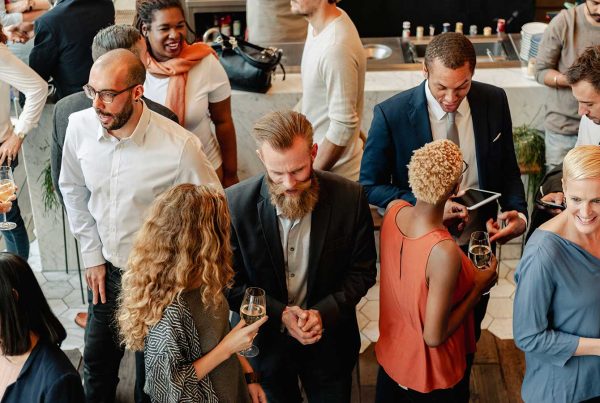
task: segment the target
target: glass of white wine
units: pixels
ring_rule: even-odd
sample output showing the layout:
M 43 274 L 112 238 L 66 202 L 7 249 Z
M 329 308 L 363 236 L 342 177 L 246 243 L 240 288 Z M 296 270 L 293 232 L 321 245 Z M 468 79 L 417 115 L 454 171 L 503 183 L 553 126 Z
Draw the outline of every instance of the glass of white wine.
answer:
M 266 315 L 266 299 L 265 292 L 263 289 L 256 287 L 248 287 L 245 292 L 244 298 L 241 305 L 240 311 L 240 315 L 247 325 L 252 324 L 261 319 Z M 247 349 L 240 351 L 239 354 L 245 357 L 254 357 L 258 355 L 259 349 L 257 346 L 253 345 Z
M 15 193 L 15 185 L 12 170 L 10 166 L 0 166 L 0 201 L 4 203 L 8 201 L 11 196 Z M 2 221 L 0 221 L 0 231 L 8 231 L 16 228 L 16 224 L 14 222 L 10 222 L 6 220 L 6 215 L 4 212 L 2 215 Z
M 489 266 L 492 257 L 491 246 L 488 233 L 484 231 L 475 231 L 470 235 L 469 250 L 469 257 L 477 269 L 484 270 Z M 489 294 L 489 291 L 483 294 Z

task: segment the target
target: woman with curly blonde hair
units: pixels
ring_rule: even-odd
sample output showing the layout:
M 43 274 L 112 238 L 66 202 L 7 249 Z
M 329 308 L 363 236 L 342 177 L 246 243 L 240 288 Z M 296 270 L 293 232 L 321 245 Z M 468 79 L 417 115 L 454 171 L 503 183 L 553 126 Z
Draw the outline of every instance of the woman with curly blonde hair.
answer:
M 230 263 L 232 254 L 229 242 L 230 224 L 229 213 L 224 195 L 212 187 L 183 184 L 171 188 L 156 199 L 144 224 L 138 234 L 128 262 L 128 270 L 124 272 L 118 320 L 123 343 L 127 348 L 144 351 L 146 374 L 145 392 L 149 394 L 153 402 L 267 402 L 259 383 L 245 383 L 244 373 L 251 373 L 252 369 L 247 361 L 236 353 L 250 346 L 253 338 L 266 318 L 244 328 L 243 321 L 230 331 L 228 319 L 229 307 L 222 290 L 229 286 L 234 274 Z
M 444 207 L 448 199 L 456 194 L 466 167 L 459 146 L 448 140 L 438 140 L 427 144 L 414 152 L 409 165 L 409 183 L 417 201 L 414 207 L 402 200 L 390 206 L 383 220 L 380 245 L 381 278 L 380 289 L 380 337 L 375 349 L 380 367 L 377 382 L 376 403 L 413 401 L 426 402 L 469 402 L 467 355 L 475 352 L 475 340 L 472 311 L 481 296 L 495 281 L 497 261 L 493 257 L 490 270 L 477 270 L 457 245 L 443 223 Z

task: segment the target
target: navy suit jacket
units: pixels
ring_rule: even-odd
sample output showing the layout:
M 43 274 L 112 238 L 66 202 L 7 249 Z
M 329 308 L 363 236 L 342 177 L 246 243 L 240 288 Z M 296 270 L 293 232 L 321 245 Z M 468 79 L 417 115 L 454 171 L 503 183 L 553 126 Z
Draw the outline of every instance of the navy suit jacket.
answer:
M 373 120 L 369 132 L 362 160 L 359 181 L 364 186 L 369 203 L 385 208 L 389 202 L 396 199 L 403 199 L 413 204 L 415 200 L 408 182 L 408 164 L 414 150 L 433 140 L 431 130 L 424 82 L 420 85 L 403 92 L 375 106 Z M 499 200 L 502 211 L 515 210 L 527 215 L 527 205 L 518 165 L 516 159 L 512 135 L 512 125 L 508 103 L 504 90 L 494 86 L 473 81 L 467 97 L 471 111 L 475 140 L 477 166 L 480 188 L 501 193 Z M 496 204 L 491 203 L 481 208 L 481 219 L 495 218 L 497 209 Z
M 113 24 L 115 20 L 115 10 L 112 0 L 64 0 L 59 2 L 49 11 L 36 20 L 35 29 L 34 46 L 29 57 L 29 66 L 35 71 L 47 82 L 52 76 L 56 90 L 57 100 L 81 90 L 83 85 L 88 82 L 90 70 L 93 63 L 91 49 L 93 39 L 99 30 Z
M 303 346 L 282 331 L 281 315 L 288 302 L 286 273 L 275 205 L 271 203 L 265 175 L 251 178 L 225 190 L 231 214 L 231 238 L 235 283 L 228 293 L 228 300 L 232 311 L 239 312 L 246 287 L 255 286 L 263 288 L 267 295 L 267 314 L 270 318 L 261 328 L 254 342 L 260 349 L 260 353 L 251 363 L 264 375 L 276 373 L 280 368 L 280 362 L 289 358 L 290 353 L 288 348 L 292 343 L 302 350 L 303 359 L 317 359 L 322 363 L 323 369 L 337 367 L 349 372 L 354 366 L 360 345 L 355 306 L 376 280 L 376 253 L 372 220 L 366 198 L 361 185 L 328 172 L 316 171 L 319 184 L 319 199 L 312 213 L 309 253 L 306 308 L 320 311 L 325 331 L 321 340 L 313 345 Z

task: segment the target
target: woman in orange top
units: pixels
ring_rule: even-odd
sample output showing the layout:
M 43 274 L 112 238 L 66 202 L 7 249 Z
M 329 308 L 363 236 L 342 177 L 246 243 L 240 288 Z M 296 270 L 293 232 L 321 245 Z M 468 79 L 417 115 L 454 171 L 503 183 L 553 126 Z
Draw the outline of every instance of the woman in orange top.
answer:
M 475 351 L 472 311 L 480 297 L 496 280 L 496 259 L 492 258 L 490 270 L 477 270 L 457 245 L 443 223 L 445 205 L 449 198 L 457 193 L 463 170 L 462 155 L 457 145 L 447 140 L 439 140 L 427 144 L 414 152 L 409 165 L 409 183 L 417 201 L 414 207 L 403 200 L 389 206 L 382 225 L 380 249 L 381 268 L 380 303 L 380 337 L 375 349 L 380 368 L 377 381 L 376 402 L 469 402 L 468 377 L 462 382 L 467 367 L 466 356 Z

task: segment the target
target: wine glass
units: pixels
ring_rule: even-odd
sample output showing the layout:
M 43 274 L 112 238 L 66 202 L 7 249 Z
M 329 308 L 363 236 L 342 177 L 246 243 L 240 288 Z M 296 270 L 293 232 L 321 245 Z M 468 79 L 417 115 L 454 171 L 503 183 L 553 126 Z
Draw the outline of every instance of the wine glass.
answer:
M 484 231 L 474 231 L 470 237 L 469 248 L 468 250 L 470 259 L 478 270 L 486 270 L 491 260 L 492 253 L 491 250 L 491 246 L 488 233 Z M 488 290 L 484 295 L 489 294 Z
M 0 201 L 4 203 L 8 201 L 11 196 L 15 193 L 15 185 L 13 177 L 12 170 L 10 166 L 0 166 Z M 2 221 L 0 221 L 0 231 L 8 231 L 16 228 L 16 223 L 7 221 L 5 212 L 2 215 Z
M 240 315 L 247 325 L 253 324 L 264 317 L 266 313 L 266 301 L 265 292 L 263 289 L 256 287 L 248 287 L 245 292 L 244 298 L 241 305 L 240 311 Z M 254 357 L 258 355 L 259 349 L 257 346 L 253 345 L 247 349 L 240 351 L 239 354 L 245 357 Z

